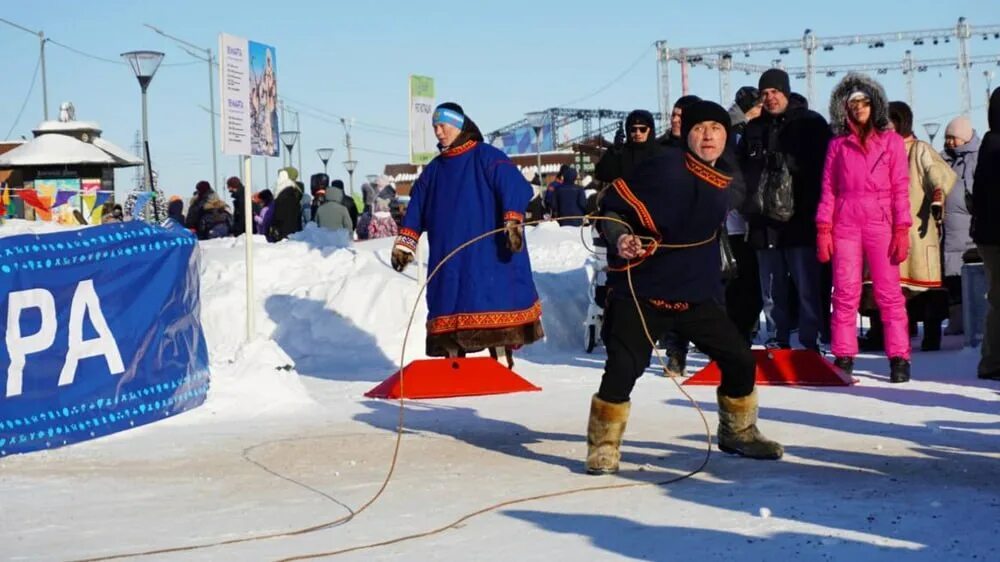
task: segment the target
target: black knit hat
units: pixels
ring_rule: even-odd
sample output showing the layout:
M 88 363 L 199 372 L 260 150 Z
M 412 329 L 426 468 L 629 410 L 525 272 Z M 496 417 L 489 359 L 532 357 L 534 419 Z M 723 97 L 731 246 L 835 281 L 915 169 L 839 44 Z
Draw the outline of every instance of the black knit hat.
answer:
M 710 101 L 700 101 L 685 108 L 681 117 L 682 123 L 681 139 L 686 143 L 690 131 L 699 123 L 707 121 L 713 121 L 721 124 L 726 128 L 727 138 L 730 132 L 731 122 L 729 114 L 722 106 Z
M 677 99 L 673 107 L 678 108 L 682 110 L 682 112 L 692 105 L 698 102 L 702 101 L 701 98 L 695 95 L 686 95 Z
M 625 128 L 628 129 L 635 125 L 646 125 L 652 129 L 655 128 L 655 121 L 652 113 L 646 110 L 636 109 L 629 113 L 625 122 Z
M 773 68 L 764 72 L 759 79 L 758 89 L 762 92 L 766 89 L 772 88 L 782 92 L 787 97 L 791 92 L 789 76 L 785 71 L 777 68 Z
M 760 102 L 760 94 L 758 88 L 751 86 L 745 86 L 738 89 L 735 96 L 735 103 L 744 113 L 748 111 Z

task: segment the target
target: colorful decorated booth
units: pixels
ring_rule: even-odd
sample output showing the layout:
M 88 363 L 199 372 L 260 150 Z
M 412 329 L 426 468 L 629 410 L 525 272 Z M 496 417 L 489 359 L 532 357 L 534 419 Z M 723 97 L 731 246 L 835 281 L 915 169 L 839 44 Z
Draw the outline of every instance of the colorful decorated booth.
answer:
M 72 104 L 64 103 L 61 108 L 59 121 L 44 121 L 33 132 L 35 137 L 0 155 L 0 170 L 14 172 L 0 193 L 0 216 L 72 223 L 100 224 L 103 204 L 114 196 L 114 169 L 143 165 L 143 160 L 101 137 L 101 130 L 97 122 L 77 121 Z

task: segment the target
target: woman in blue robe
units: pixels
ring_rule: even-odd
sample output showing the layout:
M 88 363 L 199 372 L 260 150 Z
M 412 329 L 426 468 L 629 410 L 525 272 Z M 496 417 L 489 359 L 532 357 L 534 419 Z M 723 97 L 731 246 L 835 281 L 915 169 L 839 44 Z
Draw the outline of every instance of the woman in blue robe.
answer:
M 430 249 L 428 268 L 432 273 L 446 256 L 462 244 L 489 231 L 504 227 L 504 231 L 478 241 L 451 257 L 430 281 L 427 292 L 428 310 L 426 352 L 428 356 L 462 357 L 468 352 L 504 347 L 510 364 L 510 350 L 542 339 L 541 306 L 533 283 L 529 258 L 523 238 L 524 213 L 533 191 L 518 169 L 503 152 L 485 143 L 479 129 L 458 104 L 444 102 L 435 109 L 432 121 L 441 152 L 425 168 L 411 190 L 409 205 L 392 253 L 392 266 L 401 272 L 413 258 L 420 235 L 427 232 Z

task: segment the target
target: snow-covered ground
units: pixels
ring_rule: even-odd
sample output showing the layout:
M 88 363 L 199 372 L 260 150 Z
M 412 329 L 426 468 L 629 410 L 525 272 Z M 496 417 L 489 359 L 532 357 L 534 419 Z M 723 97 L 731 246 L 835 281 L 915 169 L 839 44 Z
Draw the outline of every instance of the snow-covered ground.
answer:
M 245 345 L 243 240 L 202 243 L 202 316 L 212 360 L 212 388 L 205 406 L 162 422 L 67 448 L 0 459 L 0 560 L 64 560 L 87 559 L 283 534 L 336 521 L 357 510 L 379 490 L 391 465 L 399 412 L 398 402 L 365 399 L 362 394 L 395 371 L 410 310 L 417 298 L 416 268 L 399 275 L 389 267 L 390 239 L 350 244 L 344 238 L 311 229 L 279 245 L 256 244 L 256 337 Z M 960 349 L 958 338 L 946 338 L 945 351 L 914 355 L 912 383 L 890 386 L 884 357 L 864 356 L 858 361 L 860 383 L 850 388 L 760 388 L 762 431 L 786 445 L 786 457 L 779 462 L 751 461 L 713 452 L 705 471 L 677 483 L 582 492 L 506 505 L 468 519 L 442 533 L 338 556 L 345 560 L 935 560 L 1000 560 L 1000 385 L 975 378 L 976 351 Z M 696 410 L 670 380 L 648 375 L 637 384 L 620 475 L 595 477 L 582 474 L 586 417 L 603 368 L 601 349 L 589 356 L 582 349 L 587 280 L 582 268 L 587 255 L 578 230 L 547 225 L 529 229 L 528 240 L 548 339 L 519 353 L 517 371 L 545 390 L 522 394 L 406 403 L 403 439 L 394 473 L 381 497 L 354 519 L 311 532 L 127 559 L 134 560 L 275 560 L 366 545 L 438 529 L 494 504 L 583 487 L 661 482 L 696 469 L 705 457 L 706 433 Z M 686 387 L 715 430 L 714 388 Z M 405 361 L 421 356 L 425 310 L 420 306 Z M 41 228 L 14 220 L 0 229 L 2 236 Z

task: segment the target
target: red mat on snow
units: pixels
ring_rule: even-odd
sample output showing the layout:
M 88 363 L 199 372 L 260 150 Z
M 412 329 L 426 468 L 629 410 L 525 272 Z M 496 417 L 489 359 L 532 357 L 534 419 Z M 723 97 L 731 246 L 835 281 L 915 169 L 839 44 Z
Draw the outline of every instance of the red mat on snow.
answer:
M 435 359 L 414 360 L 402 370 L 402 374 L 398 371 L 364 395 L 370 398 L 397 399 L 401 397 L 409 399 L 423 399 L 487 395 L 542 390 L 491 358 L 485 357 L 473 358 Z
M 815 352 L 806 350 L 776 350 L 754 349 L 753 352 L 756 362 L 755 382 L 759 385 L 815 386 L 849 386 L 857 382 Z M 721 371 L 714 361 L 686 380 L 683 385 L 718 385 L 721 381 Z

